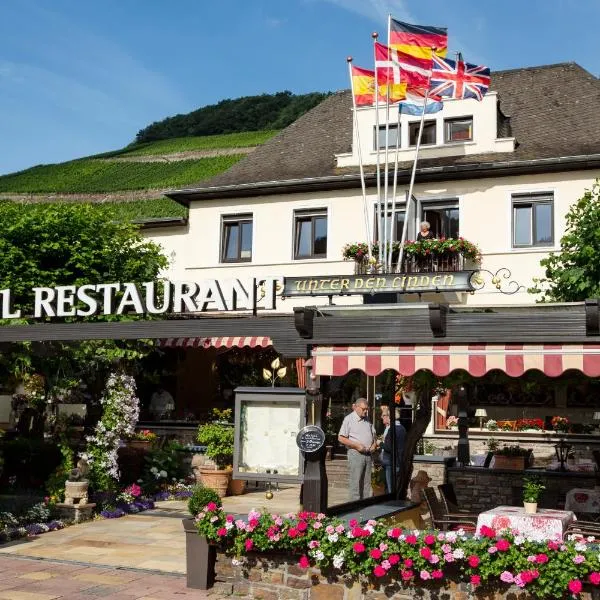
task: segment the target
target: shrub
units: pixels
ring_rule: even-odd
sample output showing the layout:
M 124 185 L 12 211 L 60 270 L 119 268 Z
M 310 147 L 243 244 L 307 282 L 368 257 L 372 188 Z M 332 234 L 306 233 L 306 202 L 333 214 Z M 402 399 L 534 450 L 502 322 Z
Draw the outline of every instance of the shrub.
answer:
M 192 495 L 189 499 L 188 504 L 188 510 L 194 517 L 210 502 L 214 502 L 217 506 L 221 506 L 222 503 L 219 494 L 214 489 L 202 486 L 201 484 L 194 487 Z
M 199 426 L 197 437 L 199 444 L 206 446 L 206 456 L 213 460 L 216 464 L 218 469 L 224 469 L 231 465 L 233 461 L 234 445 L 234 430 L 233 425 L 230 421 L 232 414 L 231 409 L 226 409 L 222 411 L 213 408 L 212 415 L 212 420 Z

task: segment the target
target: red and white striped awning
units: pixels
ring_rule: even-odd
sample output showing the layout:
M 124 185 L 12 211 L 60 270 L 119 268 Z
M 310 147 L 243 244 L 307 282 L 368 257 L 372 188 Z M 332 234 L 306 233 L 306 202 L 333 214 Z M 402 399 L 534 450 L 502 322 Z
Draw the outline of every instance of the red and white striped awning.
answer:
M 251 348 L 260 347 L 264 348 L 272 345 L 272 341 L 270 337 L 245 336 L 247 337 L 190 337 L 164 338 L 158 340 L 159 346 L 175 348 L 177 347 L 196 348 L 218 348 L 249 347 Z
M 312 348 L 313 372 L 317 375 L 339 376 L 357 368 L 372 377 L 389 368 L 407 377 L 422 369 L 426 369 L 439 376 L 445 376 L 455 370 L 462 369 L 477 377 L 485 375 L 490 370 L 498 369 L 513 377 L 518 377 L 528 370 L 536 369 L 551 377 L 559 376 L 566 370 L 575 369 L 591 377 L 600 377 L 600 345 L 559 345 L 508 345 L 403 345 L 399 346 L 383 345 L 361 346 L 323 346 Z

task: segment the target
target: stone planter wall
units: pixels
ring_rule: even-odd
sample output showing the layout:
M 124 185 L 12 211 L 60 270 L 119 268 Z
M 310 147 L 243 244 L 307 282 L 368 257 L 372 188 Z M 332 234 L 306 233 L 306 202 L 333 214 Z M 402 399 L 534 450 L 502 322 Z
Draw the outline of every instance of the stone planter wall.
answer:
M 500 591 L 480 589 L 480 594 L 473 594 L 469 585 L 445 580 L 444 586 L 415 586 L 404 588 L 394 582 L 384 587 L 370 588 L 353 581 L 326 577 L 317 569 L 302 569 L 297 566 L 297 557 L 278 555 L 260 555 L 248 556 L 244 565 L 234 566 L 230 558 L 218 553 L 215 567 L 216 575 L 214 586 L 211 592 L 228 596 L 269 600 L 407 600 L 417 597 L 423 600 L 437 600 L 441 599 L 466 600 L 473 598 L 492 598 L 496 600 L 529 600 L 533 597 L 517 587 L 504 588 Z M 582 593 L 580 600 L 592 600 L 593 596 L 589 593 Z

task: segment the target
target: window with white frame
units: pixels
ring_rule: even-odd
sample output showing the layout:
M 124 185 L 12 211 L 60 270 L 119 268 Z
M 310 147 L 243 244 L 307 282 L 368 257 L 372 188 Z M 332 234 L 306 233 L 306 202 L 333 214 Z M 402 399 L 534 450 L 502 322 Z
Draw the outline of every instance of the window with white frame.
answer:
M 295 211 L 294 216 L 294 259 L 326 258 L 327 254 L 327 209 L 320 209 L 312 211 Z
M 526 195 L 512 195 L 512 244 L 514 248 L 538 246 L 552 246 L 554 242 L 553 201 L 553 194 L 526 194 Z
M 388 148 L 396 149 L 397 142 L 400 148 L 399 136 L 400 134 L 400 128 L 397 123 L 390 124 L 387 133 L 387 144 Z M 386 149 L 386 124 L 382 125 L 379 125 L 379 129 L 374 128 L 374 140 L 373 144 L 375 149 Z
M 423 123 L 423 131 L 421 137 L 421 145 L 436 145 L 436 131 L 437 125 L 435 120 L 430 120 Z M 420 125 L 420 121 L 409 123 L 409 146 L 416 146 L 417 142 Z
M 473 117 L 462 117 L 460 118 L 444 119 L 444 131 L 445 143 L 468 141 L 473 140 Z
M 394 209 L 392 218 L 392 205 L 388 205 L 387 219 L 388 229 L 387 236 L 392 236 L 391 239 L 401 242 L 405 218 L 405 209 L 403 204 L 400 206 L 396 206 Z M 379 236 L 379 218 L 383 219 L 383 210 L 380 215 L 379 207 L 375 206 L 374 227 L 374 239 L 382 241 L 383 238 Z M 390 218 L 392 225 L 392 229 L 390 229 Z
M 250 262 L 252 257 L 253 219 L 251 213 L 242 215 L 222 216 L 221 241 L 221 262 Z

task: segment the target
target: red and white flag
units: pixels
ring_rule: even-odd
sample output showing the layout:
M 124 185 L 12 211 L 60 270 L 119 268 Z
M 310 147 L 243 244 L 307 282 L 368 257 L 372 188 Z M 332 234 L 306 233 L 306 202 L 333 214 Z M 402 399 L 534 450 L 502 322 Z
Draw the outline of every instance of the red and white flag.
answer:
M 375 64 L 379 83 L 405 83 L 410 87 L 425 89 L 429 87 L 429 83 L 432 71 L 432 62 L 431 58 L 420 58 L 407 54 L 375 41 Z

